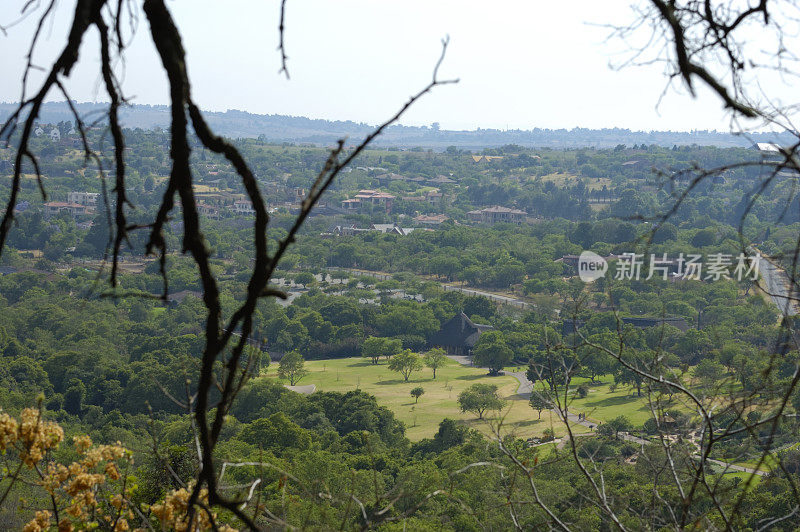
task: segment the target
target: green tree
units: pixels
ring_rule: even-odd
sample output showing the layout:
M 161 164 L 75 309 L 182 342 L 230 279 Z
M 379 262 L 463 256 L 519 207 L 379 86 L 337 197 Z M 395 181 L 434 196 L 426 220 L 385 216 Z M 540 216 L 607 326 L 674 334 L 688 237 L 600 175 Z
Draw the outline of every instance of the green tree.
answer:
M 475 346 L 474 351 L 473 363 L 477 366 L 489 368 L 490 375 L 497 375 L 505 366 L 510 364 L 513 358 L 513 352 L 506 343 L 500 331 L 489 331 L 482 334 Z
M 694 246 L 699 248 L 704 247 L 710 246 L 714 244 L 716 240 L 716 230 L 709 228 L 698 231 L 690 240 L 690 243 Z
M 260 448 L 269 449 L 279 453 L 289 449 L 306 449 L 311 445 L 311 439 L 310 434 L 292 421 L 282 412 L 277 412 L 266 418 L 260 418 L 244 426 L 236 438 L 240 440 Z
M 412 372 L 422 369 L 423 365 L 421 360 L 418 354 L 414 353 L 410 349 L 405 349 L 391 358 L 389 365 L 389 370 L 398 372 L 402 374 L 405 382 L 409 382 L 408 381 Z
M 279 377 L 289 379 L 291 385 L 293 386 L 306 375 L 307 375 L 308 371 L 304 369 L 304 359 L 297 350 L 286 353 L 280 361 L 278 369 L 278 373 Z
M 621 415 L 610 420 L 598 427 L 598 434 L 608 437 L 613 434 L 614 439 L 618 437 L 619 432 L 630 431 L 634 426 L 628 417 Z
M 87 392 L 86 387 L 80 380 L 74 379 L 70 384 L 64 394 L 63 408 L 69 413 L 75 415 L 79 415 L 83 409 Z
M 296 274 L 294 278 L 295 283 L 304 287 L 314 284 L 316 280 L 313 274 L 309 272 L 301 272 Z
M 445 365 L 447 359 L 445 350 L 441 348 L 434 348 L 423 354 L 423 360 L 425 365 L 433 370 L 433 379 L 436 379 L 436 369 Z
M 551 408 L 551 404 L 550 400 L 539 392 L 534 391 L 531 395 L 529 403 L 532 408 L 537 411 L 538 415 L 538 419 L 541 419 L 541 411 Z
M 372 337 L 366 337 L 362 344 L 361 351 L 363 357 L 371 358 L 371 363 L 377 365 L 380 357 L 384 355 L 385 351 L 386 338 Z
M 403 346 L 402 341 L 398 338 L 386 338 L 384 343 L 384 347 L 383 356 L 388 360 L 402 351 Z
M 421 387 L 415 387 L 410 391 L 410 395 L 415 398 L 415 403 L 417 403 L 420 396 L 422 396 L 425 392 L 423 388 Z
M 716 382 L 722 378 L 725 372 L 724 368 L 720 363 L 710 359 L 705 359 L 698 363 L 693 372 L 695 377 L 697 377 L 705 388 L 712 388 Z
M 462 412 L 471 412 L 477 414 L 480 420 L 484 415 L 487 410 L 501 410 L 504 406 L 506 402 L 497 395 L 497 385 L 476 383 L 460 393 L 458 397 L 458 403 Z
M 373 364 L 377 364 L 380 357 L 384 356 L 388 360 L 398 353 L 403 347 L 403 342 L 398 338 L 382 338 L 371 336 L 366 338 L 361 346 L 361 356 L 371 359 Z

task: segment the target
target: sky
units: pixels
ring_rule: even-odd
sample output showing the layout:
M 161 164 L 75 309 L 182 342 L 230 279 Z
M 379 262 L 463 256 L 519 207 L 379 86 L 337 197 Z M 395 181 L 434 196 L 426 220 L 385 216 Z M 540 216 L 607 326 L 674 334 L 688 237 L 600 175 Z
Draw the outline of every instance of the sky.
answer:
M 451 39 L 439 78 L 459 78 L 458 84 L 439 87 L 415 105 L 400 122 L 409 125 L 428 125 L 438 121 L 442 129 L 472 129 L 593 128 L 616 127 L 640 130 L 730 129 L 719 101 L 702 89 L 695 100 L 680 86 L 667 91 L 663 65 L 614 69 L 630 55 L 630 45 L 612 37 L 610 26 L 629 24 L 636 18 L 628 0 L 571 0 L 565 3 L 540 0 L 401 0 L 287 0 L 286 43 L 290 80 L 279 74 L 278 32 L 279 0 L 171 0 L 167 3 L 183 35 L 195 100 L 207 111 L 242 110 L 259 114 L 280 114 L 377 124 L 392 115 L 406 99 L 429 81 L 445 35 Z M 144 13 L 139 12 L 139 23 L 123 65 L 118 65 L 125 93 L 134 104 L 168 104 L 167 83 L 152 45 Z M 35 20 L 30 17 L 0 37 L 0 102 L 20 99 L 20 77 Z M 98 81 L 97 39 L 94 35 L 82 45 L 81 64 L 66 83 L 73 98 L 79 101 L 106 101 Z M 35 57 L 36 64 L 49 67 L 64 41 L 74 0 L 62 0 Z M 17 19 L 23 0 L 6 0 L 0 8 L 0 25 Z

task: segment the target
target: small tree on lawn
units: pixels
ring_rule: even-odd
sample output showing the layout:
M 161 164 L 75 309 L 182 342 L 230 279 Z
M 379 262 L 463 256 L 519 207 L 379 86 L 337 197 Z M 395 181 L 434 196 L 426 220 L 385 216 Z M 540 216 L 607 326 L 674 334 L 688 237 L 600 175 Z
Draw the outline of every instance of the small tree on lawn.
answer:
M 293 386 L 309 372 L 304 369 L 304 359 L 296 349 L 284 355 L 279 364 L 278 373 L 279 377 L 289 379 L 291 385 Z
M 471 386 L 459 394 L 458 403 L 462 412 L 471 412 L 477 414 L 479 419 L 483 419 L 484 413 L 488 410 L 501 410 L 506 402 L 497 395 L 497 385 L 483 384 L 478 383 Z
M 425 392 L 423 388 L 421 387 L 415 387 L 410 391 L 410 395 L 415 398 L 415 403 L 417 403 L 420 396 L 422 396 Z
M 370 358 L 373 364 L 378 364 L 380 356 L 385 356 L 387 360 L 402 350 L 402 340 L 395 338 L 367 337 L 362 344 L 362 356 Z
M 391 358 L 389 364 L 389 370 L 400 372 L 403 375 L 405 383 L 409 381 L 410 376 L 413 371 L 419 370 L 423 367 L 422 362 L 418 354 L 414 353 L 410 349 L 405 349 Z
M 430 367 L 433 371 L 433 378 L 436 379 L 436 372 L 437 368 L 442 367 L 446 362 L 446 353 L 444 349 L 440 348 L 434 348 L 424 354 L 423 358 L 425 366 Z
M 361 351 L 363 356 L 371 359 L 372 364 L 377 365 L 380 357 L 384 354 L 385 350 L 386 338 L 368 337 L 363 342 Z
M 551 408 L 551 403 L 545 396 L 538 392 L 534 391 L 531 395 L 530 401 L 529 402 L 531 407 L 538 412 L 538 419 L 541 419 L 541 412 Z
M 402 341 L 398 338 L 385 338 L 383 355 L 389 360 L 395 355 L 396 355 L 402 351 Z

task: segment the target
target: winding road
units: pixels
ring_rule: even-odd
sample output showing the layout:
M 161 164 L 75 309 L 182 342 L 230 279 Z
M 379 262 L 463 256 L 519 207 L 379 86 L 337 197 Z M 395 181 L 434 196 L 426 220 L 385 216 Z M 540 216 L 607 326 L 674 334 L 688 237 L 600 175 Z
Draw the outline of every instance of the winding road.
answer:
M 758 270 L 764 281 L 764 285 L 763 290 L 770 298 L 784 316 L 793 316 L 798 314 L 797 301 L 798 293 L 791 294 L 791 289 L 792 285 L 785 271 L 779 268 L 768 259 L 762 256 L 759 256 Z
M 532 393 L 533 387 L 533 383 L 526 377 L 526 372 L 520 371 L 518 372 L 504 371 L 504 374 L 514 377 L 519 383 L 516 393 L 523 399 L 528 399 Z M 576 424 L 594 430 L 598 424 L 597 422 L 580 418 L 577 414 L 567 412 L 568 419 L 572 424 Z M 470 357 L 461 355 L 446 355 L 451 359 L 465 366 L 473 366 Z M 630 435 L 620 434 L 623 439 L 641 444 L 650 443 L 649 441 Z M 560 417 L 562 415 L 560 411 L 552 409 L 553 413 Z
M 532 392 L 533 384 L 527 377 L 525 372 L 515 372 L 505 371 L 504 374 L 514 377 L 519 383 L 517 390 L 517 395 L 524 399 L 528 398 Z M 712 459 L 708 459 L 707 461 L 728 470 L 763 476 L 767 475 L 767 472 Z M 655 443 L 652 441 L 629 434 L 625 432 L 620 432 L 617 438 L 643 446 Z M 571 423 L 580 425 L 593 430 L 599 423 L 583 419 L 579 419 L 579 415 L 568 412 L 567 417 Z M 470 357 L 461 355 L 446 355 L 452 360 L 464 366 L 473 366 Z M 552 409 L 553 413 L 560 417 L 562 413 L 555 409 Z M 558 444 L 562 447 L 566 443 L 565 439 Z

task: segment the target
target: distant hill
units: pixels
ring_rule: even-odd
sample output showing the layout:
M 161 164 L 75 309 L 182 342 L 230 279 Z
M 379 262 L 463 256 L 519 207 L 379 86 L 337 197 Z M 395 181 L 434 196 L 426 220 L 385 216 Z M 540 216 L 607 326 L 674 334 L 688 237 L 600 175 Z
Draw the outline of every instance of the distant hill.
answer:
M 725 147 L 749 147 L 752 143 L 751 139 L 722 132 L 712 131 L 679 132 L 667 131 L 634 131 L 616 128 L 602 129 L 553 129 L 512 130 L 480 129 L 467 131 L 439 130 L 428 128 L 397 125 L 390 128 L 375 141 L 376 145 L 406 148 L 420 147 L 441 150 L 449 146 L 475 150 L 512 144 L 529 147 L 572 148 L 588 147 L 607 148 L 622 144 L 629 146 L 636 144 L 654 144 L 665 146 L 698 144 Z M 205 116 L 212 127 L 219 133 L 229 137 L 259 137 L 270 142 L 312 143 L 319 145 L 330 144 L 343 137 L 348 137 L 348 144 L 356 143 L 372 130 L 372 125 L 347 121 L 333 121 L 281 115 L 261 115 L 235 110 L 223 112 L 206 112 Z M 120 117 L 126 127 L 149 129 L 157 127 L 166 128 L 169 124 L 169 106 L 134 105 L 121 110 Z M 72 119 L 66 102 L 44 103 L 40 115 L 41 123 L 55 123 Z M 90 121 L 101 117 L 106 105 L 94 103 L 77 103 L 78 111 Z M 752 141 L 788 143 L 792 140 L 772 133 L 751 134 Z M 0 103 L 0 119 L 7 117 L 15 109 L 15 104 Z

